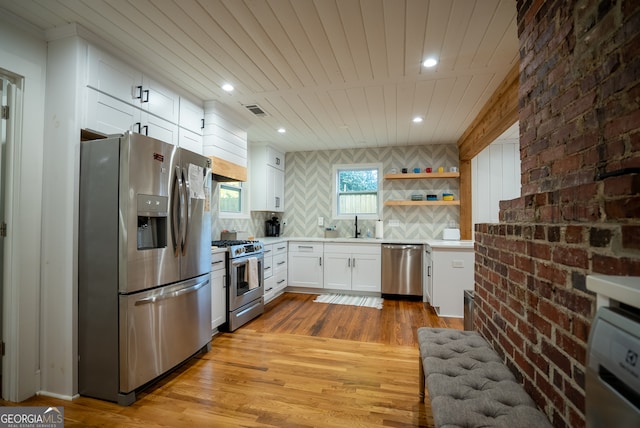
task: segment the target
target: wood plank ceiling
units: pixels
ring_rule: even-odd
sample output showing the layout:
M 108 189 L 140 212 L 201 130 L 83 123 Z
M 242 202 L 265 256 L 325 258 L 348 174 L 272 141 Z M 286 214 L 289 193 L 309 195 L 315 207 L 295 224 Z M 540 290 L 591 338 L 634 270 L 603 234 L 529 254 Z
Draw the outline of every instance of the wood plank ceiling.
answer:
M 24 19 L 45 36 L 55 28 L 76 22 L 96 35 L 106 48 L 153 77 L 185 91 L 196 101 L 217 100 L 235 110 L 249 122 L 248 137 L 250 142 L 269 142 L 286 151 L 442 143 L 456 143 L 518 59 L 515 0 L 137 0 L 0 0 L 0 13 Z M 243 106 L 256 103 L 269 115 L 257 118 Z M 430 55 L 440 60 L 435 68 L 426 68 L 420 63 Z M 230 94 L 220 89 L 223 83 L 231 83 L 236 89 Z M 424 117 L 423 123 L 411 122 L 414 116 Z M 283 135 L 276 131 L 281 126 L 287 130 Z

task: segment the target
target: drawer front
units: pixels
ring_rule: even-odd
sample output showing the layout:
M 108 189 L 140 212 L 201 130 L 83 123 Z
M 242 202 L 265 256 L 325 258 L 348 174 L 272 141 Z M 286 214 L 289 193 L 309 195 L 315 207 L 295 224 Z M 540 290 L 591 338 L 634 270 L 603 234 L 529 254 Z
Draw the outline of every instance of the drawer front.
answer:
M 274 284 L 273 284 L 275 292 L 279 292 L 283 290 L 287 285 L 287 278 L 288 278 L 286 269 L 278 272 L 274 275 Z
M 276 272 L 287 269 L 287 253 L 283 253 L 281 254 L 274 255 L 273 260 L 273 271 Z
M 215 253 L 212 253 L 211 260 L 211 271 L 215 271 L 225 269 L 225 260 L 226 252 L 219 252 Z
M 273 254 L 274 256 L 280 254 L 286 254 L 287 252 L 288 247 L 287 242 L 283 242 L 281 243 L 273 244 Z
M 333 253 L 356 254 L 362 254 L 381 255 L 381 244 L 364 244 L 357 243 L 353 244 L 349 243 L 328 243 L 324 245 L 324 250 L 326 254 Z
M 263 254 L 265 258 L 269 256 L 272 256 L 274 252 L 274 244 L 265 244 L 263 248 Z
M 265 256 L 263 262 L 264 279 L 270 278 L 273 273 L 274 270 L 273 257 L 269 256 Z
M 293 242 L 289 242 L 289 252 L 306 253 L 323 253 L 323 243 L 319 242 L 291 241 Z

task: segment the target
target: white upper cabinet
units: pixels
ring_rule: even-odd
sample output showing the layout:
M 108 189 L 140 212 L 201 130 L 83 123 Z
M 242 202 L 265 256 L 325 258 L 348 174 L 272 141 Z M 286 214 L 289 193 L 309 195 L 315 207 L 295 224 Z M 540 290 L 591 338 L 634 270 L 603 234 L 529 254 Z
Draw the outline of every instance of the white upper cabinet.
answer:
M 266 154 L 266 163 L 271 166 L 282 171 L 286 170 L 285 169 L 285 162 L 284 153 L 281 152 L 272 147 L 267 146 L 265 156 Z
M 204 128 L 204 109 L 202 105 L 198 105 L 184 98 L 180 98 L 179 115 L 179 126 L 199 135 L 202 137 Z
M 89 45 L 88 50 L 88 77 L 87 86 L 109 95 L 126 103 L 134 105 L 139 105 L 142 94 L 142 87 L 143 77 L 141 72 L 123 62 L 116 59 L 93 46 Z
M 283 212 L 285 209 L 284 192 L 285 182 L 284 159 L 284 154 L 272 147 L 261 145 L 255 145 L 251 147 L 250 158 L 251 210 L 254 211 L 264 211 Z
M 138 108 L 91 88 L 86 88 L 86 115 L 83 127 L 104 134 L 119 134 L 128 130 L 132 132 L 140 133 L 174 145 L 178 145 L 178 126 L 174 123 L 148 113 Z M 198 152 L 198 146 L 195 142 L 189 149 Z M 202 146 L 200 142 L 199 149 L 201 154 Z
M 133 130 L 135 131 L 148 136 L 174 145 L 178 145 L 179 129 L 176 124 L 164 119 L 142 111 L 141 116 L 141 130 Z
M 82 127 L 104 134 L 119 134 L 125 131 L 140 132 L 140 118 L 141 112 L 138 108 L 91 88 L 86 88 L 86 97 L 85 122 Z
M 178 123 L 179 115 L 179 98 L 177 94 L 150 78 L 143 76 L 142 94 L 140 104 L 142 109 L 173 123 Z
M 193 132 L 182 127 L 179 127 L 178 136 L 178 146 L 194 152 L 196 153 L 203 154 L 203 136 Z
M 109 95 L 126 103 L 131 104 L 172 123 L 178 123 L 179 113 L 179 96 L 158 82 L 150 78 L 134 68 L 95 47 L 90 45 L 88 49 L 88 65 L 87 86 Z

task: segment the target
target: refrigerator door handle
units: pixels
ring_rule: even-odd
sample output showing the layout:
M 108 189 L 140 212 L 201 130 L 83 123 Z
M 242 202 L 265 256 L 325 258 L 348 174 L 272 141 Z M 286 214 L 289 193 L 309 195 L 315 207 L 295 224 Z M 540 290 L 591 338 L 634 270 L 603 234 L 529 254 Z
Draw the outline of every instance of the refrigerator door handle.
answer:
M 136 306 L 147 304 L 155 303 L 159 301 L 165 300 L 177 297 L 181 295 L 193 292 L 198 290 L 210 282 L 208 279 L 192 285 L 176 290 L 170 292 L 148 297 L 137 300 L 134 304 Z
M 190 183 L 187 170 L 183 168 L 182 170 L 183 184 L 184 217 L 183 219 L 184 223 L 184 227 L 182 239 L 182 251 L 183 255 L 186 255 L 187 249 L 186 251 L 189 227 L 190 209 Z
M 178 243 L 181 224 L 179 214 L 181 213 L 180 198 L 181 196 L 182 182 L 179 171 L 179 168 L 176 168 L 173 180 L 171 202 L 171 237 L 175 255 L 176 257 L 179 253 Z

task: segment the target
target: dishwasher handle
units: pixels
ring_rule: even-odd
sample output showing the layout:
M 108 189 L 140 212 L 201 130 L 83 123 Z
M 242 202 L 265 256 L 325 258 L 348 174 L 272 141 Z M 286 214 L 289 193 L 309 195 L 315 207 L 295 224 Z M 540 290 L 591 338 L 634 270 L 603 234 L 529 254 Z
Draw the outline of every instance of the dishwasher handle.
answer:
M 421 250 L 422 245 L 414 244 L 384 244 L 383 243 L 382 248 L 388 250 Z

